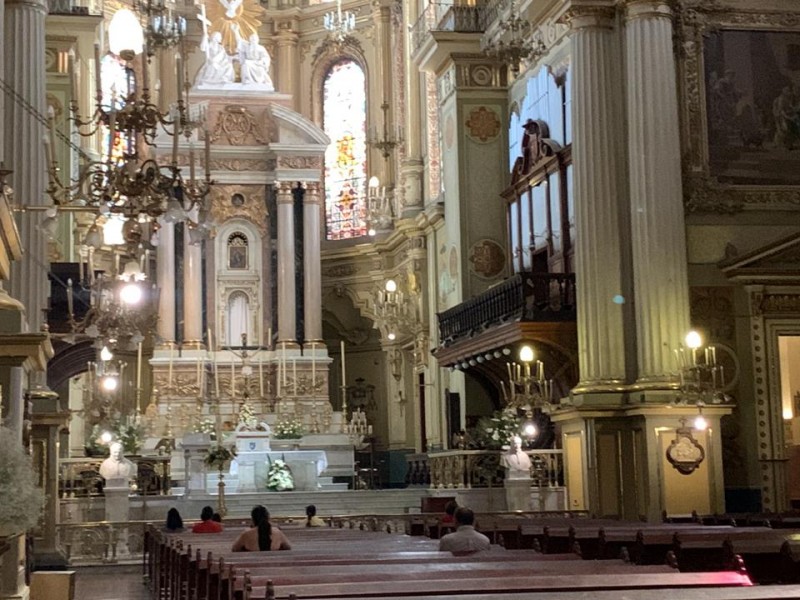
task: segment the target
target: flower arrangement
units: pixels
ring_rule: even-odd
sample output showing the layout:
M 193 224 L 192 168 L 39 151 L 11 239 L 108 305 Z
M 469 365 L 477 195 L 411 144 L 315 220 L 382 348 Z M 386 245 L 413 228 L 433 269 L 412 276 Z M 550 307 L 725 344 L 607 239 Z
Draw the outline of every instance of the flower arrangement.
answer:
M 128 419 L 124 419 L 116 422 L 112 428 L 115 440 L 122 444 L 124 453 L 128 455 L 136 455 L 144 443 L 145 433 L 144 427 L 140 424 Z
M 258 426 L 258 420 L 251 406 L 245 402 L 243 402 L 240 408 L 238 418 L 238 422 L 242 429 L 249 431 L 255 431 Z
M 109 452 L 109 447 L 102 439 L 103 429 L 99 424 L 95 424 L 92 429 L 84 445 L 86 456 L 93 457 L 108 456 Z
M 8 428 L 0 427 L 0 531 L 5 533 L 25 531 L 36 526 L 41 514 L 44 501 L 44 494 L 36 484 L 36 475 L 30 458 L 25 452 L 15 433 Z
M 227 464 L 236 457 L 236 451 L 235 447 L 227 448 L 220 444 L 212 445 L 207 452 L 204 461 L 207 466 L 220 471 L 224 470 Z
M 195 423 L 193 430 L 194 433 L 200 433 L 209 434 L 212 440 L 215 439 L 216 429 L 214 421 L 210 418 L 207 417 L 202 420 Z
M 517 414 L 515 409 L 509 408 L 500 411 L 496 411 L 491 417 L 484 417 L 479 421 L 476 432 L 476 439 L 480 445 L 488 449 L 502 449 L 510 447 L 510 442 L 512 437 L 520 434 L 521 428 L 521 420 Z
M 268 455 L 269 467 L 267 479 L 267 489 L 274 491 L 290 491 L 294 489 L 294 483 L 292 474 L 290 469 L 284 460 L 279 459 L 271 460 Z
M 301 421 L 291 418 L 284 418 L 277 422 L 273 429 L 273 437 L 277 439 L 297 439 L 302 437 L 304 432 L 304 427 Z

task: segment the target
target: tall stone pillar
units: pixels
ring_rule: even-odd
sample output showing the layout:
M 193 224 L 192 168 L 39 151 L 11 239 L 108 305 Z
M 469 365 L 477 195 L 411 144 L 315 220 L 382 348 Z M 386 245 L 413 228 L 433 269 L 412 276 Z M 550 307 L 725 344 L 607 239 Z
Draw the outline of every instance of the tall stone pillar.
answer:
M 198 348 L 202 345 L 203 334 L 202 317 L 203 302 L 202 297 L 202 246 L 198 244 L 192 244 L 189 221 L 197 218 L 197 207 L 190 212 L 184 225 L 183 262 L 183 347 Z
M 320 183 L 314 182 L 307 184 L 305 192 L 303 205 L 304 279 L 304 318 L 305 338 L 306 342 L 317 342 L 322 340 L 321 301 L 321 263 L 320 238 L 321 234 L 320 215 L 321 208 L 320 193 Z
M 658 388 L 668 386 L 674 366 L 673 351 L 682 341 L 690 325 L 689 315 L 686 241 L 682 189 L 676 71 L 673 43 L 672 12 L 668 0 L 627 0 L 626 41 L 628 133 L 631 218 L 638 362 L 638 383 Z
M 159 232 L 159 244 L 156 258 L 157 282 L 159 288 L 158 325 L 158 334 L 166 345 L 175 341 L 176 322 L 175 299 L 175 286 L 170 283 L 175 281 L 175 223 L 167 222 L 160 220 L 161 228 Z
M 292 27 L 292 21 L 285 21 L 277 24 L 278 31 L 276 35 L 278 51 L 278 76 L 276 89 L 281 92 L 292 95 L 292 108 L 297 111 L 300 106 L 300 87 L 298 53 L 298 43 L 299 37 Z
M 296 339 L 296 317 L 295 308 L 296 304 L 295 263 L 294 206 L 292 184 L 288 182 L 278 182 L 277 187 L 277 204 L 278 232 L 277 236 L 278 250 L 278 341 L 294 343 Z
M 4 26 L 5 81 L 22 99 L 41 115 L 46 115 L 45 92 L 45 20 L 48 10 L 45 0 L 5 0 Z M 7 100 L 5 104 L 5 166 L 14 171 L 10 178 L 17 202 L 25 207 L 46 205 L 45 195 L 47 166 L 43 141 L 44 126 L 18 102 Z M 43 322 L 43 313 L 49 296 L 47 243 L 45 235 L 38 226 L 44 216 L 42 212 L 24 213 L 20 221 L 20 236 L 25 244 L 25 252 L 22 258 L 13 265 L 9 289 L 12 295 L 25 305 L 28 331 L 38 332 Z
M 403 124 L 405 151 L 405 157 L 400 166 L 400 182 L 403 186 L 403 205 L 400 209 L 403 216 L 409 216 L 421 210 L 423 205 L 422 189 L 424 176 L 424 165 L 421 155 L 421 143 L 423 115 L 421 105 L 421 80 L 424 76 L 411 58 L 413 47 L 411 33 L 407 28 L 402 28 L 404 39 L 404 48 L 405 60 L 403 61 L 405 72 L 404 85 L 405 107 Z M 416 1 L 402 2 L 404 23 L 413 23 L 419 14 Z
M 621 154 L 623 125 L 621 111 L 622 95 L 616 37 L 613 27 L 614 9 L 610 7 L 584 7 L 576 4 L 568 13 L 572 45 L 572 92 L 573 146 L 576 237 L 574 241 L 577 273 L 578 341 L 580 378 L 576 391 L 607 391 L 625 383 L 625 328 L 621 298 L 625 297 L 623 285 L 623 244 L 628 235 L 622 230 L 625 185 L 622 181 L 623 158 Z M 602 250 L 597 246 L 602 240 Z

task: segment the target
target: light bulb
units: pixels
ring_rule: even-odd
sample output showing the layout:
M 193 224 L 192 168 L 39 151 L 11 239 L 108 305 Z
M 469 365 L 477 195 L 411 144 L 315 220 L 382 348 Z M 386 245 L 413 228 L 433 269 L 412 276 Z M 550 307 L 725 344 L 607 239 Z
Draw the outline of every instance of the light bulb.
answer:
M 113 359 L 113 353 L 109 350 L 107 346 L 103 346 L 103 347 L 100 353 L 100 359 L 105 362 L 109 361 Z
M 527 437 L 532 438 L 536 436 L 538 432 L 536 427 L 533 422 L 526 422 L 523 428 L 524 433 Z
M 388 339 L 392 341 L 396 339 L 396 334 L 393 332 L 389 332 L 387 336 Z
M 143 294 L 141 287 L 134 283 L 129 283 L 122 287 L 120 294 L 120 300 L 124 303 L 130 305 L 136 304 L 141 301 Z
M 143 30 L 136 15 L 128 9 L 120 9 L 115 12 L 108 27 L 109 48 L 115 54 L 127 60 L 132 60 L 134 56 L 141 53 L 143 49 L 144 37 Z
M 108 375 L 103 377 L 101 381 L 101 386 L 105 391 L 112 392 L 116 390 L 118 386 L 118 380 L 116 376 Z
M 520 361 L 527 363 L 534 361 L 534 352 L 532 346 L 525 345 L 520 348 L 519 357 Z
M 374 228 L 370 228 L 368 231 L 368 236 L 373 237 L 376 235 L 376 231 Z
M 378 188 L 380 185 L 380 180 L 375 176 L 371 176 L 368 182 L 368 187 L 371 188 Z
M 386 281 L 385 286 L 385 290 L 388 292 L 392 293 L 397 291 L 397 284 L 394 279 L 390 279 Z
M 702 338 L 700 334 L 696 331 L 693 330 L 688 332 L 685 339 L 686 346 L 690 349 L 696 349 L 702 347 Z
M 101 434 L 100 438 L 101 442 L 107 444 L 111 442 L 113 438 L 113 436 L 110 432 L 106 431 Z
M 708 423 L 701 413 L 695 418 L 694 423 L 694 429 L 700 431 L 704 431 L 708 428 Z

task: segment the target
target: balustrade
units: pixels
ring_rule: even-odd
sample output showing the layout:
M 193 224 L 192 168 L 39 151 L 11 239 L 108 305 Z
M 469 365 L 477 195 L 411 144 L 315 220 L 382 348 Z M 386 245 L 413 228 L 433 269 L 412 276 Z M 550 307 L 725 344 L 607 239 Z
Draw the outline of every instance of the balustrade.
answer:
M 483 17 L 482 19 L 483 6 L 476 6 L 434 2 L 427 5 L 413 26 L 411 32 L 413 51 L 418 50 L 423 44 L 431 33 L 435 31 L 442 31 L 462 33 L 483 33 Z
M 84 458 L 63 459 L 59 460 L 59 498 L 70 498 L 98 496 L 103 495 L 104 481 L 98 470 L 105 457 L 97 458 L 88 457 Z M 171 484 L 170 455 L 162 456 L 130 456 L 126 457 L 137 465 L 136 492 L 141 495 L 169 495 Z

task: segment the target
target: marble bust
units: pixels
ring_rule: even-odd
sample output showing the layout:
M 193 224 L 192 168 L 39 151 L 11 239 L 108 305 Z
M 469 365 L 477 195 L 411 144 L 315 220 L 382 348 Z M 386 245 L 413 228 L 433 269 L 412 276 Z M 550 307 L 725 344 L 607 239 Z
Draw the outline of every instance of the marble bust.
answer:
M 101 476 L 105 479 L 107 484 L 114 482 L 112 485 L 127 485 L 129 480 L 136 477 L 137 473 L 137 465 L 124 457 L 121 443 L 115 442 L 110 445 L 110 456 L 101 463 L 99 471 Z
M 518 436 L 514 436 L 511 441 L 511 446 L 508 452 L 502 455 L 501 460 L 502 464 L 506 469 L 507 479 L 525 479 L 530 478 L 531 463 L 530 458 L 521 448 L 521 438 Z

